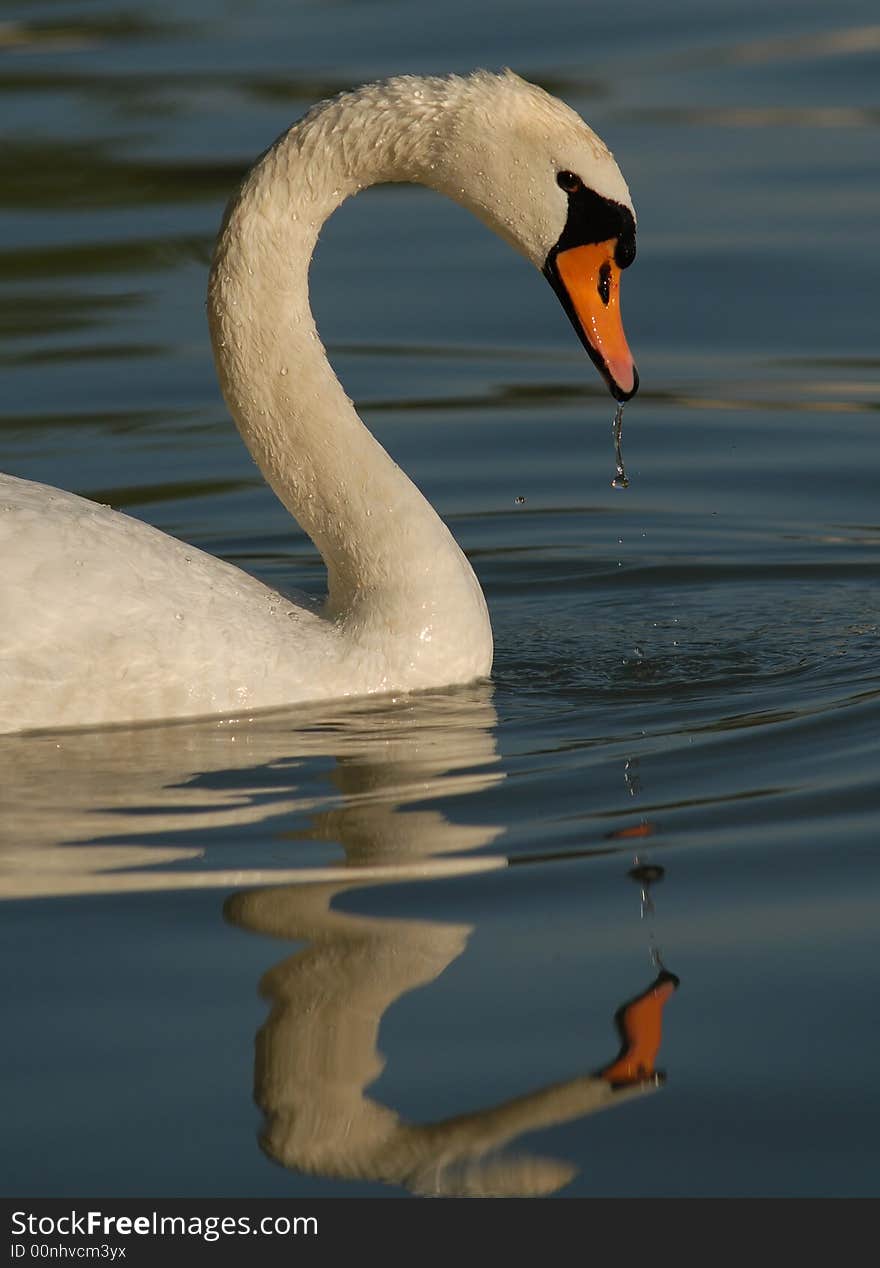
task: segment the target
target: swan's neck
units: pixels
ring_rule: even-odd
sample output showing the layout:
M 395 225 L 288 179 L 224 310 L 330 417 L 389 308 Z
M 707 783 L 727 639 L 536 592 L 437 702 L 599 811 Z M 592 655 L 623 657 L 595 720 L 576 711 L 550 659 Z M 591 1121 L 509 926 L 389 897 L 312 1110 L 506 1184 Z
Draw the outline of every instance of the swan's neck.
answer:
M 316 544 L 328 567 L 328 615 L 354 626 L 379 622 L 421 642 L 468 636 L 491 644 L 484 600 L 470 568 L 445 526 L 423 497 L 363 425 L 326 359 L 308 303 L 308 270 L 321 225 L 345 198 L 380 180 L 428 181 L 440 100 L 429 100 L 431 83 L 441 95 L 443 81 L 414 81 L 414 99 L 402 110 L 400 81 L 348 94 L 314 110 L 277 141 L 253 169 L 228 210 L 212 266 L 207 311 L 223 394 L 245 441 L 273 490 Z

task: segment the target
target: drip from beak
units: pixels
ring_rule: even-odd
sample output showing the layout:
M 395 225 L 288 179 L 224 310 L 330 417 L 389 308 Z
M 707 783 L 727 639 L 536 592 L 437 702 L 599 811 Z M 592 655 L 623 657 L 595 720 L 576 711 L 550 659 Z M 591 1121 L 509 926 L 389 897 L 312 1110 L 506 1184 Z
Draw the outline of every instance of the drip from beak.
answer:
M 619 301 L 620 268 L 615 261 L 616 238 L 602 242 L 573 247 L 551 253 L 543 270 L 554 289 L 588 353 L 604 378 L 613 397 L 619 401 L 627 401 L 637 393 L 639 378 L 623 329 Z

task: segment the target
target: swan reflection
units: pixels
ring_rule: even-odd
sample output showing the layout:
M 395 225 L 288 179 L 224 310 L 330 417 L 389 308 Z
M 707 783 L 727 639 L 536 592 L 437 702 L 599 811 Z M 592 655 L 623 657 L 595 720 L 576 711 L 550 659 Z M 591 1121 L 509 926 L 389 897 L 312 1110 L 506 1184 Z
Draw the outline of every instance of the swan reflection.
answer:
M 569 1162 L 524 1154 L 508 1147 L 522 1134 L 570 1121 L 652 1092 L 662 1080 L 656 1069 L 663 1008 L 678 981 L 665 970 L 617 1012 L 621 1051 L 601 1069 L 525 1091 L 522 1095 L 437 1121 L 412 1123 L 369 1092 L 385 1066 L 378 1039 L 383 1017 L 391 1005 L 416 988 L 429 986 L 466 951 L 473 925 L 349 914 L 334 907 L 334 899 L 348 890 L 398 880 L 504 869 L 509 861 L 493 847 L 502 833 L 504 776 L 496 745 L 497 719 L 488 687 L 399 701 L 365 702 L 316 715 L 271 715 L 251 722 L 20 738 L 1 746 L 15 762 L 6 792 L 28 812 L 5 818 L 0 850 L 5 897 L 212 887 L 238 890 L 225 904 L 225 918 L 242 930 L 302 944 L 266 972 L 260 985 L 269 1012 L 256 1037 L 254 1091 L 263 1119 L 260 1144 L 269 1157 L 291 1171 L 399 1185 L 416 1194 L 535 1195 L 558 1191 L 575 1175 Z M 273 865 L 232 870 L 222 867 L 222 833 L 260 824 L 264 860 L 269 836 Z M 232 835 L 237 863 L 250 846 Z
M 267 971 L 259 986 L 269 1005 L 269 1017 L 258 1032 L 255 1050 L 255 1098 L 265 1118 L 260 1143 L 267 1155 L 287 1168 L 328 1177 L 377 1181 L 399 1185 L 421 1195 L 540 1195 L 556 1191 L 574 1178 L 576 1168 L 561 1160 L 501 1152 L 522 1134 L 582 1117 L 652 1091 L 663 1081 L 655 1068 L 663 1007 L 678 980 L 666 971 L 616 1014 L 622 1041 L 620 1055 L 601 1070 L 536 1089 L 517 1098 L 442 1120 L 415 1125 L 366 1093 L 385 1068 L 377 1041 L 382 1015 L 401 995 L 434 981 L 465 950 L 472 927 L 464 925 L 356 916 L 331 909 L 343 885 L 315 885 L 264 889 L 230 898 L 225 913 L 233 923 L 261 934 L 309 942 L 306 948 Z
M 0 899 L 212 888 L 227 889 L 255 884 L 345 878 L 356 864 L 363 879 L 399 879 L 490 870 L 507 866 L 502 855 L 443 859 L 448 851 L 468 852 L 491 843 L 503 831 L 499 826 L 451 835 L 440 811 L 419 811 L 419 832 L 394 817 L 399 806 L 433 797 L 445 800 L 492 787 L 503 779 L 494 738 L 497 718 L 486 683 L 469 688 L 398 699 L 388 698 L 285 711 L 229 721 L 0 736 Z M 242 833 L 259 825 L 273 846 L 267 867 L 217 865 L 231 845 L 237 864 L 254 852 Z M 315 806 L 324 809 L 310 833 L 297 829 Z M 316 849 L 317 842 L 343 845 L 343 852 Z

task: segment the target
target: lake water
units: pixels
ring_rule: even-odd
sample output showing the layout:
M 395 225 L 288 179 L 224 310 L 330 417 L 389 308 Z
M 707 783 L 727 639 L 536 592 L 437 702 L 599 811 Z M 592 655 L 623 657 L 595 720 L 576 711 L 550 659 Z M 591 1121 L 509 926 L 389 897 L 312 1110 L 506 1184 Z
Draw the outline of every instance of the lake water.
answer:
M 471 559 L 489 600 L 498 651 L 492 682 L 467 689 L 190 725 L 0 739 L 2 938 L 7 983 L 0 1191 L 13 1195 L 405 1196 L 409 1193 L 612 1195 L 863 1195 L 877 1193 L 878 863 L 880 726 L 878 356 L 880 33 L 874 4 L 633 2 L 625 10 L 560 1 L 463 4 L 158 1 L 148 6 L 34 1 L 0 11 L 3 399 L 0 405 L 0 465 L 120 507 L 275 582 L 321 591 L 321 561 L 263 484 L 225 412 L 214 377 L 202 305 L 210 250 L 226 198 L 251 160 L 317 97 L 380 74 L 511 66 L 574 104 L 617 153 L 639 211 L 639 259 L 623 280 L 623 308 L 643 387 L 624 415 L 628 490 L 613 490 L 612 404 L 545 282 L 462 210 L 419 188 L 379 187 L 344 207 L 324 230 L 313 274 L 314 310 L 335 366 L 371 428 L 438 507 Z M 620 1049 L 614 1014 L 651 988 L 665 966 L 681 983 L 664 1007 L 657 1077 L 616 1091 L 600 1076 Z

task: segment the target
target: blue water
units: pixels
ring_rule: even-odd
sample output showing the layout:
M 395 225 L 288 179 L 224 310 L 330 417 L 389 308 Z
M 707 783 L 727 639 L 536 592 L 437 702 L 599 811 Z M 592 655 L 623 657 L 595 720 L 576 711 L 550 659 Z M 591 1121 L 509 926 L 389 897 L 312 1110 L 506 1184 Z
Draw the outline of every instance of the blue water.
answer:
M 632 3 L 623 11 L 556 0 L 417 8 L 397 2 L 275 5 L 37 3 L 0 11 L 0 84 L 7 135 L 0 185 L 4 394 L 0 407 L 0 466 L 107 501 L 280 584 L 321 590 L 321 561 L 261 481 L 226 414 L 215 383 L 202 308 L 208 260 L 224 202 L 247 164 L 316 98 L 376 75 L 509 65 L 570 101 L 615 149 L 639 214 L 639 259 L 623 278 L 623 311 L 643 386 L 623 418 L 629 490 L 613 491 L 612 404 L 543 280 L 465 213 L 422 189 L 379 187 L 345 206 L 325 228 L 313 271 L 313 307 L 336 369 L 372 429 L 450 523 L 486 590 L 498 648 L 492 682 L 457 691 L 165 728 L 0 738 L 0 934 L 7 977 L 0 1190 L 11 1195 L 365 1195 L 456 1192 L 592 1195 L 859 1195 L 876 1194 L 879 760 L 880 751 L 878 357 L 880 30 L 870 4 Z M 664 965 L 682 981 L 663 1013 L 658 1079 L 612 1095 L 597 1075 L 618 1053 L 614 1013 L 650 987 Z

